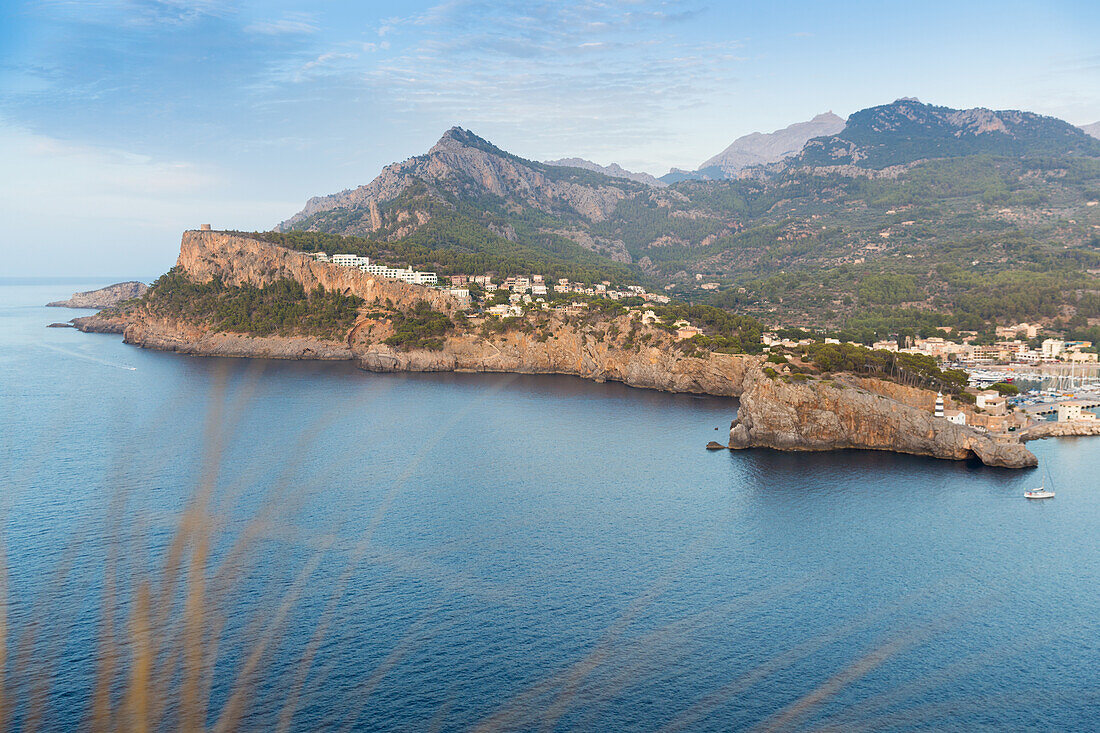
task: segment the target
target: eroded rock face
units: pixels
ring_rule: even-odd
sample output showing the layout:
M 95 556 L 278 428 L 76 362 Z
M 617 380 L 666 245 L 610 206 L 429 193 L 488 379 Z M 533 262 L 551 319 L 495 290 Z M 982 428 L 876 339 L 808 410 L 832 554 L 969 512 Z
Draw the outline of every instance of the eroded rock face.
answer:
M 761 371 L 753 370 L 746 377 L 738 418 L 731 426 L 730 448 L 767 447 L 782 450 L 809 450 L 862 449 L 885 450 L 959 460 L 975 455 L 988 465 L 1017 468 L 1037 465 L 1037 459 L 1019 442 L 997 440 L 987 434 L 934 417 L 930 412 L 841 381 L 789 382 L 779 378 L 770 378 Z
M 71 298 L 63 301 L 48 302 L 47 307 L 60 307 L 98 309 L 113 307 L 124 301 L 140 297 L 149 289 L 147 285 L 137 281 L 129 281 L 110 285 L 97 290 L 74 293 Z
M 184 233 L 177 265 L 195 281 L 207 282 L 217 276 L 228 285 L 250 284 L 260 288 L 283 278 L 297 280 L 308 292 L 317 287 L 363 298 L 368 304 L 383 303 L 388 300 L 398 307 L 409 306 L 418 301 L 427 301 L 437 311 L 452 313 L 463 306 L 461 302 L 442 291 L 370 275 L 353 268 L 315 261 L 310 255 L 247 237 L 222 232 L 193 230 Z
M 486 339 L 472 334 L 463 334 L 449 337 L 442 351 L 411 350 L 402 352 L 382 344 L 373 344 L 355 352 L 360 367 L 370 371 L 464 371 L 539 374 L 566 374 L 599 381 L 619 381 L 631 386 L 676 392 L 736 396 L 741 393 L 745 373 L 759 361 L 759 357 L 713 354 L 706 358 L 694 358 L 651 347 L 640 350 L 622 349 L 587 338 L 583 332 L 560 324 L 555 329 L 558 338 L 542 342 L 526 332 L 509 332 Z

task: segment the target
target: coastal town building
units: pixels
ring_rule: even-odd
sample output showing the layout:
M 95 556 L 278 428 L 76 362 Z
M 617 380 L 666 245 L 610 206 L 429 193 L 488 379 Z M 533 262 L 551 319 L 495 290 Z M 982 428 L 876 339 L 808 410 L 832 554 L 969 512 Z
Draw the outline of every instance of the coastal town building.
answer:
M 332 264 L 347 267 L 359 267 L 363 265 L 369 265 L 369 258 L 360 256 L 353 254 L 342 254 L 334 254 L 331 258 Z
M 1053 338 L 1048 338 L 1043 341 L 1041 347 L 1041 355 L 1044 360 L 1054 360 L 1065 350 L 1065 341 Z
M 988 412 L 993 415 L 1006 415 L 1007 407 L 1006 399 L 1000 393 L 995 390 L 986 390 L 976 394 L 976 406 Z
M 966 416 L 964 412 L 960 410 L 944 410 L 944 416 L 948 422 L 960 425 L 966 425 Z
M 1093 413 L 1087 410 L 1081 402 L 1065 401 L 1057 404 L 1056 408 L 1057 422 L 1087 421 L 1096 420 L 1097 416 Z
M 1020 336 L 1026 339 L 1032 339 L 1037 337 L 1040 327 L 1036 324 L 1021 323 L 1016 325 L 1006 326 L 999 326 L 995 327 L 995 335 L 1004 338 L 1016 338 Z

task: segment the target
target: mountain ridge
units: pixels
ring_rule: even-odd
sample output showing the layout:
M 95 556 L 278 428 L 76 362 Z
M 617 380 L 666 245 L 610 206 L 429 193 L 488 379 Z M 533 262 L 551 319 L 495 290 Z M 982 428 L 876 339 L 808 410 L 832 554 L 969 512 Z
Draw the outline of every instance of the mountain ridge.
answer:
M 1100 155 L 1100 143 L 1082 130 L 1056 118 L 1018 110 L 992 110 L 985 108 L 956 109 L 925 104 L 914 98 L 902 98 L 892 103 L 868 108 L 853 113 L 840 133 L 810 139 L 799 154 L 788 160 L 790 165 L 830 166 L 851 165 L 864 168 L 879 169 L 924 159 L 958 157 L 981 154 L 1008 155 L 1085 153 L 1092 155 Z
M 643 172 L 635 172 L 624 169 L 618 163 L 613 163 L 606 166 L 578 157 L 571 157 L 554 160 L 542 161 L 547 165 L 563 167 L 571 167 L 598 172 L 613 178 L 622 178 L 655 187 L 663 187 L 667 184 L 651 174 Z

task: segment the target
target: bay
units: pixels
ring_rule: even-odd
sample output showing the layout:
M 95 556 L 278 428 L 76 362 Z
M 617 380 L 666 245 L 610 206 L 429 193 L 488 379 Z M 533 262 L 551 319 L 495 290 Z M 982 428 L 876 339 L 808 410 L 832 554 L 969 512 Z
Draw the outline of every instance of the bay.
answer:
M 102 623 L 105 568 L 118 567 L 120 582 L 155 573 L 188 503 L 208 485 L 219 526 L 211 550 L 214 566 L 233 557 L 235 542 L 251 531 L 246 563 L 231 579 L 217 609 L 227 618 L 211 696 L 217 712 L 259 638 L 268 639 L 245 726 L 265 730 L 277 720 L 312 640 L 318 643 L 292 727 L 306 731 L 348 722 L 356 730 L 467 730 L 486 723 L 499 730 L 730 730 L 772 725 L 792 729 L 1091 729 L 1100 715 L 1096 691 L 1100 676 L 1100 442 L 1086 438 L 1030 443 L 1059 490 L 1056 500 L 1028 503 L 1021 492 L 1040 483 L 1042 474 L 876 452 L 786 454 L 770 451 L 706 452 L 708 440 L 725 440 L 737 400 L 667 394 L 565 377 L 473 374 L 375 375 L 342 363 L 278 362 L 186 357 L 131 348 L 115 336 L 44 327 L 81 313 L 41 305 L 107 282 L 5 282 L 0 285 L 0 439 L 9 624 L 13 644 L 37 628 L 32 654 L 22 669 L 9 657 L 8 680 L 48 677 L 47 727 L 68 730 L 86 721 Z

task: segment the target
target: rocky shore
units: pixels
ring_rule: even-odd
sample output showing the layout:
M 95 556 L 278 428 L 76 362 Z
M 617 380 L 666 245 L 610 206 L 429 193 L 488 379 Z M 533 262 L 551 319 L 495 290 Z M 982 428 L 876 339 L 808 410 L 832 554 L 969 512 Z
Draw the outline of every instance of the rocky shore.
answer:
M 460 371 L 571 375 L 598 381 L 618 381 L 634 387 L 741 398 L 741 406 L 730 432 L 730 448 L 768 447 L 781 450 L 810 451 L 852 448 L 893 451 L 956 460 L 976 456 L 988 465 L 1017 468 L 1037 465 L 1037 459 L 1019 442 L 997 441 L 987 434 L 934 417 L 925 405 L 930 393 L 879 380 L 851 377 L 799 380 L 766 375 L 762 357 L 716 353 L 685 354 L 657 336 L 644 346 L 605 337 L 605 330 L 630 328 L 627 318 L 594 324 L 553 314 L 542 335 L 528 329 L 489 333 L 460 328 L 444 339 L 441 350 L 399 349 L 384 345 L 387 323 L 363 315 L 342 341 L 303 337 L 260 337 L 212 331 L 200 324 L 152 316 L 138 307 L 73 319 L 81 331 L 122 333 L 125 343 L 184 354 L 285 359 L 353 360 L 363 370 L 378 372 L 415 371 Z M 315 262 L 308 255 L 226 232 L 186 232 L 177 265 L 192 278 L 203 282 L 215 276 L 230 284 L 264 285 L 284 276 L 299 280 L 308 289 L 319 286 L 360 296 L 370 305 L 389 303 L 401 306 L 428 299 L 436 309 L 455 315 L 462 305 L 441 292 L 377 278 L 353 270 Z
M 1064 422 L 1043 422 L 1028 428 L 1022 432 L 1020 440 L 1026 441 L 1058 437 L 1091 436 L 1100 436 L 1100 420 L 1075 420 Z

